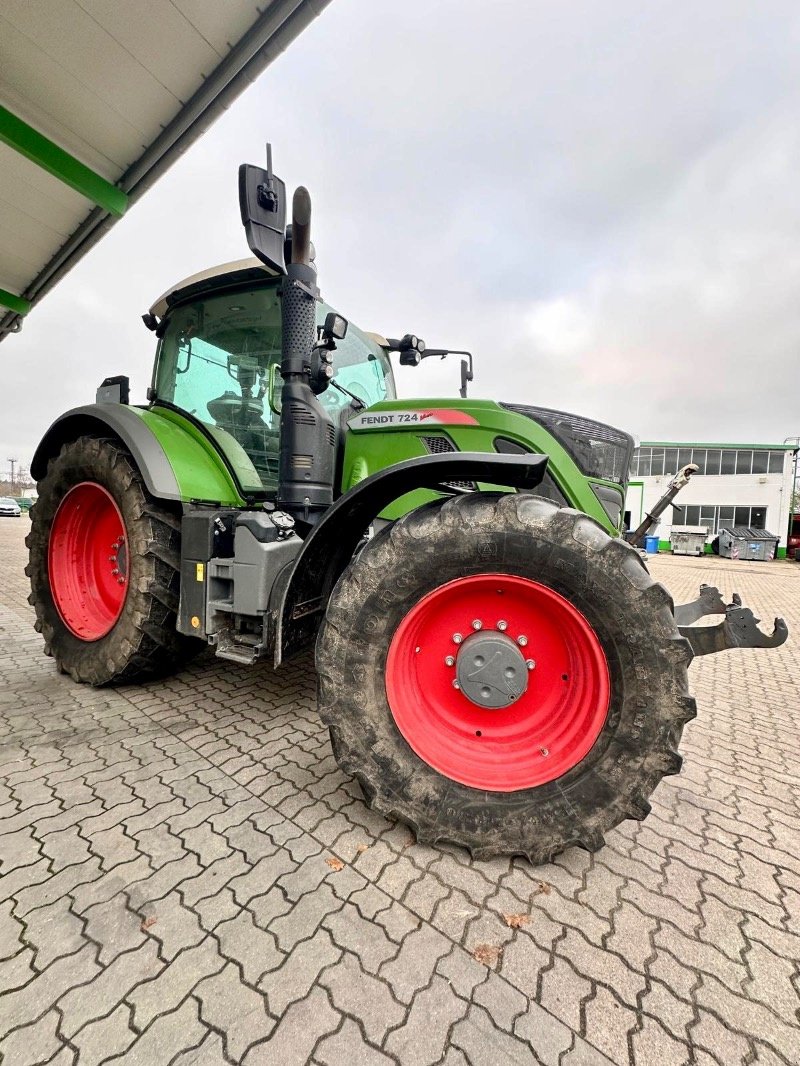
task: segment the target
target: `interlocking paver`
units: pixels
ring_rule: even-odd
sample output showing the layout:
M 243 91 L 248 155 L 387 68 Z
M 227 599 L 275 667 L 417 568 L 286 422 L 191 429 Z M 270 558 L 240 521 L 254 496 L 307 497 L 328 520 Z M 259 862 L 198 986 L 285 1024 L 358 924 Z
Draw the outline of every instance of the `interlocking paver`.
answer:
M 647 1063 L 656 1062 L 665 1066 L 685 1066 L 688 1058 L 688 1050 L 686 1045 L 680 1042 L 671 1035 L 658 1022 L 646 1015 L 641 1021 L 641 1029 L 635 1032 L 631 1038 L 631 1049 L 635 1058 Z
M 40 1017 L 68 990 L 88 981 L 101 970 L 95 959 L 97 949 L 86 943 L 80 950 L 73 955 L 55 960 L 32 981 L 23 987 L 0 997 L 0 1033 L 7 1033 Z
M 161 1015 L 123 1054 L 106 1060 L 110 1063 L 119 1063 L 125 1066 L 153 1066 L 157 1063 L 168 1063 L 184 1048 L 198 1047 L 208 1032 L 198 1019 L 198 1003 L 190 999 L 170 1014 Z
M 175 1009 L 202 978 L 221 972 L 227 961 L 220 955 L 217 943 L 211 936 L 207 936 L 200 944 L 187 948 L 181 952 L 155 977 L 141 983 L 128 994 L 127 1001 L 134 1007 L 134 1024 L 140 1030 L 146 1028 L 155 1017 Z
M 444 978 L 436 976 L 428 987 L 417 994 L 404 1024 L 390 1034 L 385 1044 L 386 1050 L 394 1055 L 403 1066 L 432 1066 L 440 1061 L 447 1049 L 451 1027 L 465 1015 L 469 1004 L 456 996 Z
M 317 1048 L 313 1062 L 317 1066 L 340 1066 L 345 1063 L 349 1066 L 392 1066 L 396 1061 L 370 1045 L 365 1041 L 356 1023 L 346 1018 L 341 1028 L 335 1033 L 323 1039 Z
M 265 1041 L 255 1044 L 242 1060 L 247 1066 L 273 1066 L 278 1063 L 304 1063 L 310 1060 L 315 1047 L 322 1037 L 335 1030 L 341 1022 L 341 1017 L 331 1006 L 325 992 L 319 987 L 315 987 L 306 998 L 293 1004 L 289 1008 L 272 1035 Z
M 122 954 L 87 983 L 77 978 L 72 981 L 68 991 L 61 997 L 58 1004 L 64 1015 L 63 1030 L 68 1037 L 72 1035 L 93 1019 L 102 1017 L 112 1012 L 122 1001 L 128 993 L 143 981 L 159 973 L 165 965 L 158 959 L 156 942 L 148 940 L 135 950 Z
M 331 933 L 336 944 L 358 956 L 362 966 L 367 973 L 377 973 L 382 964 L 396 955 L 399 947 L 389 939 L 381 926 L 363 919 L 353 905 L 347 904 L 324 919 L 323 924 Z
M 220 944 L 220 951 L 224 957 L 240 965 L 245 981 L 255 986 L 264 973 L 280 966 L 286 956 L 277 947 L 274 937 L 260 929 L 255 923 L 252 914 L 247 910 L 241 910 L 235 917 L 225 921 L 216 926 L 214 933 Z
M 636 1029 L 637 1017 L 636 1011 L 624 1005 L 607 989 L 597 985 L 594 996 L 584 1004 L 584 1013 L 586 1021 L 586 1031 L 591 1034 L 592 1043 L 618 1066 L 626 1066 L 630 1057 L 629 1036 Z
M 265 994 L 270 1012 L 280 1018 L 290 1004 L 305 997 L 320 978 L 321 972 L 338 961 L 342 953 L 333 943 L 329 933 L 321 929 L 315 936 L 298 944 L 278 969 L 265 974 L 259 983 L 259 990 Z
M 204 939 L 206 931 L 201 928 L 198 916 L 194 911 L 184 906 L 177 892 L 173 892 L 154 903 L 146 904 L 137 915 L 140 931 L 159 942 L 161 956 L 168 960 L 173 959 L 181 950 L 195 945 Z
M 0 904 L 0 959 L 8 958 L 17 954 L 22 946 L 21 935 L 25 929 L 24 923 L 13 916 L 14 900 L 10 899 Z
M 335 1007 L 341 1012 L 358 1019 L 365 1031 L 368 1039 L 375 1043 L 381 1043 L 388 1029 L 400 1024 L 405 1014 L 403 1007 L 395 1001 L 389 986 L 384 982 L 364 972 L 356 958 L 350 954 L 345 954 L 341 961 L 322 976 L 321 982 L 328 990 Z
M 467 1015 L 454 1026 L 451 1032 L 451 1039 L 455 1046 L 464 1052 L 471 1066 L 531 1066 L 541 1061 L 527 1042 L 520 1041 L 496 1029 L 490 1016 L 483 1008 L 473 1005 L 469 1009 Z
M 0 1062 L 7 1063 L 11 1066 L 31 1066 L 49 1061 L 64 1046 L 57 1034 L 59 1015 L 55 1010 L 50 1010 L 41 1018 L 34 1022 L 16 1030 L 8 1036 L 0 1040 Z
M 391 985 L 395 996 L 405 1003 L 410 1003 L 415 993 L 429 982 L 431 973 L 440 959 L 450 952 L 451 944 L 442 934 L 426 925 L 422 925 L 406 937 L 397 956 L 383 965 L 380 970 L 380 976 Z
M 80 1066 L 96 1066 L 108 1058 L 121 1054 L 127 1050 L 136 1038 L 136 1032 L 131 1026 L 131 1008 L 126 1004 L 121 1004 L 106 1016 L 89 1022 L 77 1033 L 72 1036 L 72 1043 L 78 1048 Z
M 0 1032 L 11 1031 L 3 1050 L 10 1065 L 49 1057 L 56 1066 L 120 1056 L 119 1062 L 205 1066 L 239 1062 L 303 1064 L 442 1062 L 442 1066 L 511 1063 L 648 1065 L 692 1060 L 693 1066 L 796 1066 L 800 1041 L 800 856 L 800 742 L 795 711 L 800 693 L 793 643 L 773 653 L 750 652 L 699 660 L 691 671 L 700 714 L 683 735 L 684 772 L 661 783 L 645 823 L 623 823 L 596 855 L 571 848 L 552 865 L 533 868 L 521 859 L 475 862 L 457 848 L 414 845 L 408 830 L 366 808 L 358 786 L 337 769 L 315 708 L 309 655 L 275 675 L 202 658 L 178 676 L 149 685 L 92 691 L 56 674 L 35 633 L 22 572 L 24 527 L 0 524 L 0 791 Z M 682 601 L 704 580 L 741 593 L 764 615 L 784 614 L 796 630 L 800 622 L 800 567 L 657 558 L 649 565 Z M 497 949 L 486 965 L 469 953 L 484 944 Z M 510 928 L 503 914 L 521 915 L 520 928 Z
M 207 1024 L 223 1032 L 228 1056 L 239 1062 L 248 1047 L 267 1038 L 277 1024 L 268 1014 L 264 997 L 241 982 L 236 966 L 229 963 L 219 973 L 201 980 L 194 990 L 194 996 L 200 1001 L 200 1017 Z

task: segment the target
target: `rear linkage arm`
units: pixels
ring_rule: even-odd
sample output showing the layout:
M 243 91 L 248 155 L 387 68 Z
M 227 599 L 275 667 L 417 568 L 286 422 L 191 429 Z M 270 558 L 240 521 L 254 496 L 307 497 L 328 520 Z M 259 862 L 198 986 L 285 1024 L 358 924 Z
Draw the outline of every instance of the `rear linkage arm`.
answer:
M 784 644 L 788 637 L 788 628 L 783 618 L 776 618 L 772 635 L 764 633 L 758 629 L 759 619 L 754 616 L 752 610 L 742 606 L 741 598 L 734 593 L 731 604 L 725 604 L 717 587 L 701 584 L 699 597 L 695 601 L 675 607 L 674 616 L 680 632 L 689 642 L 696 657 L 735 648 L 775 648 Z M 692 625 L 701 618 L 710 615 L 724 615 L 724 619 L 719 625 L 698 627 Z

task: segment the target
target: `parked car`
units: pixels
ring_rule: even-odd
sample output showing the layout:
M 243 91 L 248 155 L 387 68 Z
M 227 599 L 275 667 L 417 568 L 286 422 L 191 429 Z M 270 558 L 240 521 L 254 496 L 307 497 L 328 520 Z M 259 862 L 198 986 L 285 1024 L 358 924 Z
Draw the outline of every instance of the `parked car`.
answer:
M 787 556 L 790 558 L 800 559 L 800 513 L 794 513 L 791 517 L 789 535 L 787 545 Z
M 18 503 L 14 499 L 6 497 L 0 497 L 0 517 L 15 517 L 19 518 L 21 515 L 21 509 Z

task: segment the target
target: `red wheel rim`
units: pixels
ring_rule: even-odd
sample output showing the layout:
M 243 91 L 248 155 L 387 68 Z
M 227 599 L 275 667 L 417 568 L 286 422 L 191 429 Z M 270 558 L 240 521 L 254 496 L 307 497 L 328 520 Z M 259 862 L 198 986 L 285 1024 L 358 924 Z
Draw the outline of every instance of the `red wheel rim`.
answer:
M 454 580 L 432 591 L 417 603 L 400 622 L 389 647 L 385 679 L 388 702 L 397 727 L 417 756 L 446 777 L 474 788 L 500 792 L 511 792 L 538 786 L 560 777 L 584 759 L 602 731 L 608 712 L 610 689 L 607 659 L 595 631 L 581 611 L 557 592 L 533 580 L 505 574 L 485 574 Z M 452 685 L 458 668 L 456 634 L 466 637 L 473 632 L 472 621 L 480 621 L 484 630 L 496 630 L 498 621 L 507 623 L 504 633 L 518 643 L 521 652 L 536 665 L 528 671 L 526 691 L 508 707 L 492 710 L 479 706 Z M 456 657 L 456 665 L 447 665 L 448 657 Z
M 49 581 L 54 602 L 64 623 L 73 635 L 85 641 L 95 641 L 106 635 L 113 627 L 122 612 L 128 587 L 127 563 L 128 557 L 124 523 L 116 502 L 104 487 L 94 482 L 83 482 L 72 488 L 61 501 L 52 524 L 48 552 Z

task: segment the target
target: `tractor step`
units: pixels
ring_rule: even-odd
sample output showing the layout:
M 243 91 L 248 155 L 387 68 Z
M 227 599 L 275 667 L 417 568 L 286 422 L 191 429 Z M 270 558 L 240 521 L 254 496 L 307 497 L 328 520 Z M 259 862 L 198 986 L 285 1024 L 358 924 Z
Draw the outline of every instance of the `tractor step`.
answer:
M 743 606 L 740 595 L 733 593 L 731 604 L 726 604 L 717 587 L 701 584 L 699 597 L 695 601 L 674 607 L 674 616 L 680 632 L 689 642 L 696 657 L 736 648 L 776 648 L 785 643 L 788 637 L 788 627 L 782 618 L 775 618 L 772 633 L 765 633 L 758 628 L 760 619 L 755 617 L 751 609 Z M 712 615 L 723 615 L 723 621 L 715 626 L 695 626 L 695 622 Z
M 264 649 L 260 638 L 254 634 L 238 634 L 234 635 L 224 630 L 220 632 L 215 651 L 217 657 L 250 666 L 257 662 Z

